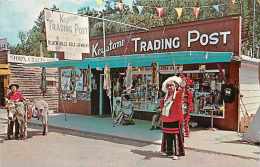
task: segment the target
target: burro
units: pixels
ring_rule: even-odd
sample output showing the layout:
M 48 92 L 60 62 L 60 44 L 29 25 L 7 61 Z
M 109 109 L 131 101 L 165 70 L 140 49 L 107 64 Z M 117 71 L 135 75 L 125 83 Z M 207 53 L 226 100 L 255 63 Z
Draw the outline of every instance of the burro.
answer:
M 192 31 L 188 31 L 188 47 L 191 47 L 192 45 L 192 43 L 199 42 L 201 46 L 212 45 L 216 45 L 220 43 L 221 42 L 223 44 L 227 44 L 228 38 L 230 34 L 231 36 L 231 31 L 216 32 L 208 33 L 202 33 L 197 30 L 190 30 Z

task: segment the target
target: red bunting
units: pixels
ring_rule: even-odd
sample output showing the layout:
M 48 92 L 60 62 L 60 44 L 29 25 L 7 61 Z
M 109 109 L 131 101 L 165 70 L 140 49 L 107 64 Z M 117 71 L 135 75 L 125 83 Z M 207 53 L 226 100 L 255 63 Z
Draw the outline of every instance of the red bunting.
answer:
M 200 10 L 200 7 L 194 7 L 193 9 L 193 13 L 196 18 L 198 18 Z
M 156 12 L 159 17 L 163 17 L 165 15 L 165 11 L 163 7 L 156 7 Z

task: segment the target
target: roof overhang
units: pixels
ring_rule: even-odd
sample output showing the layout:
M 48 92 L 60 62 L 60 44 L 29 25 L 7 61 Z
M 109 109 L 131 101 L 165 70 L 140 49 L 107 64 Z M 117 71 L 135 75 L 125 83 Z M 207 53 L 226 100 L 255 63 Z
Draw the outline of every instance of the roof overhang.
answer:
M 155 62 L 161 65 L 184 64 L 204 64 L 209 63 L 226 62 L 230 62 L 233 57 L 233 52 L 216 52 L 194 51 L 182 51 L 180 52 L 173 52 L 155 53 L 139 54 L 131 55 L 115 56 L 103 57 L 87 58 L 83 60 L 66 60 L 49 62 L 41 63 L 26 64 L 25 66 L 36 67 L 57 68 L 74 67 L 82 69 L 90 68 L 104 68 L 106 64 L 111 68 L 118 68 L 127 67 L 129 64 L 135 67 L 151 66 L 151 64 Z

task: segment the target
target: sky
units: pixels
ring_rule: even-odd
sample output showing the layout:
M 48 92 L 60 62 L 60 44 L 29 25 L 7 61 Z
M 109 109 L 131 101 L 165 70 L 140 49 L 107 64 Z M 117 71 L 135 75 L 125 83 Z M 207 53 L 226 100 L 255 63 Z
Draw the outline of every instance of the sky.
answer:
M 50 8 L 54 4 L 62 11 L 77 13 L 77 10 L 81 7 L 89 6 L 91 8 L 101 9 L 103 6 L 96 6 L 96 0 L 0 0 L 0 38 L 7 38 L 7 41 L 12 45 L 16 45 L 18 42 L 18 31 L 27 31 L 31 29 L 41 10 L 45 7 Z M 128 3 L 132 0 L 125 0 L 125 3 Z

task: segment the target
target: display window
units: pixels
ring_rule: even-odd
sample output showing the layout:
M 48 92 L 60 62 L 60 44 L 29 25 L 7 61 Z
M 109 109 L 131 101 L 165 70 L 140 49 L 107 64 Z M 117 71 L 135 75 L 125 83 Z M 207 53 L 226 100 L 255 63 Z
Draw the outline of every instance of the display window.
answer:
M 134 111 L 155 112 L 159 105 L 160 98 L 162 94 L 160 90 L 159 82 L 161 83 L 166 78 L 170 76 L 182 74 L 192 80 L 192 85 L 188 88 L 192 91 L 193 97 L 193 111 L 190 115 L 194 116 L 207 117 L 211 117 L 212 115 L 216 118 L 224 118 L 225 112 L 225 106 L 224 102 L 226 97 L 224 87 L 225 89 L 226 85 L 224 81 L 225 71 L 220 72 L 218 69 L 213 69 L 207 70 L 202 66 L 197 70 L 183 71 L 182 67 L 178 69 L 176 73 L 176 68 L 170 68 L 165 66 L 160 68 L 160 81 L 157 83 L 153 82 L 153 73 L 151 67 L 145 68 L 133 68 L 132 77 L 132 89 L 130 94 L 130 98 L 133 104 Z M 124 94 L 123 88 L 124 90 L 123 82 L 119 82 L 121 79 L 116 79 L 117 82 L 114 83 L 114 89 L 119 91 L 114 91 L 115 99 L 120 99 L 120 94 Z M 227 94 L 229 90 L 227 88 L 226 92 Z
M 85 89 L 84 82 L 84 73 L 83 71 L 79 69 L 74 68 L 72 69 L 61 69 L 60 75 L 61 83 L 60 81 L 61 85 L 60 84 L 61 92 L 60 90 L 62 100 L 84 100 L 82 101 L 90 100 L 90 91 Z
M 204 70 L 206 71 L 193 71 L 193 73 L 187 73 L 187 74 L 193 81 L 193 87 L 191 88 L 193 92 L 193 106 L 194 106 L 193 110 L 195 110 L 190 114 L 193 116 L 211 117 L 212 113 L 214 117 L 223 118 L 224 118 L 224 112 L 225 108 L 223 96 L 223 85 L 225 85 L 224 81 L 220 74 L 218 70 L 208 70 L 210 71 Z

